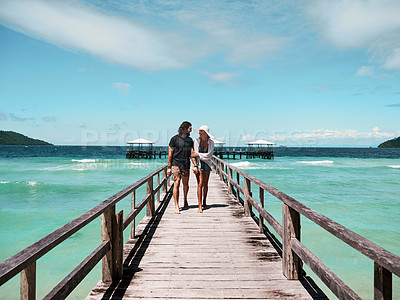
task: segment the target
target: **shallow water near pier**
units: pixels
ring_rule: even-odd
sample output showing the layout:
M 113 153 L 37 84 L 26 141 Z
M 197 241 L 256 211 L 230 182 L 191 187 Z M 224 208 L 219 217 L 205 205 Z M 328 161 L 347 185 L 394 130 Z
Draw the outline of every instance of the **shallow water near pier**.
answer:
M 329 157 L 279 157 L 272 161 L 246 160 L 238 162 L 230 161 L 233 165 L 275 187 L 311 208 L 395 254 L 400 255 L 400 188 L 399 182 L 400 176 L 400 160 L 395 158 L 389 159 Z M 301 241 L 347 284 L 364 299 L 373 299 L 373 262 L 304 217 L 301 220 L 302 228 Z M 282 221 L 282 205 L 280 200 L 265 194 L 265 207 L 278 221 Z M 393 275 L 394 299 L 400 299 L 400 280 Z M 252 185 L 254 198 L 258 199 L 258 187 Z M 316 279 L 309 270 L 305 266 L 306 272 Z M 329 296 L 333 297 L 327 289 L 323 288 Z M 323 287 L 322 283 L 318 286 Z
M 70 221 L 144 176 L 166 163 L 166 159 L 142 160 L 128 160 L 124 158 L 125 147 L 32 147 L 0 147 L 0 261 L 4 260 Z M 321 213 L 390 251 L 400 256 L 400 156 L 400 151 L 381 151 L 377 149 L 347 149 L 341 152 L 339 148 L 314 150 L 300 149 L 277 150 L 274 160 L 251 159 L 229 160 L 233 165 L 277 188 L 313 209 Z M 302 217 L 302 242 L 364 299 L 373 299 L 373 262 Z M 37 262 L 37 297 L 42 298 L 100 243 L 100 218 L 93 222 L 46 255 Z M 88 275 L 68 299 L 83 299 L 101 278 L 100 265 Z M 19 275 L 0 288 L 0 299 L 19 299 Z M 277 220 L 281 222 L 282 203 L 266 193 L 264 206 Z M 117 205 L 117 211 L 123 209 L 125 217 L 130 209 L 130 196 Z M 400 299 L 400 280 L 393 275 L 394 299 Z M 138 192 L 137 200 L 145 195 L 145 187 Z M 258 188 L 253 186 L 253 196 L 258 198 Z M 306 269 L 307 273 L 318 282 L 312 272 Z M 123 235 L 130 234 L 128 227 Z

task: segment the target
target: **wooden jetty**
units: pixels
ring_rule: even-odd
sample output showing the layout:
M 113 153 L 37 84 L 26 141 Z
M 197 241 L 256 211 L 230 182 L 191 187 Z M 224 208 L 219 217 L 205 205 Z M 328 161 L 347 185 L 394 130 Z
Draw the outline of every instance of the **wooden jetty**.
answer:
M 274 154 L 273 149 L 260 149 L 242 150 L 236 151 L 234 148 L 233 150 L 215 149 L 214 154 L 216 156 L 220 158 L 221 159 L 240 159 L 244 158 L 248 159 L 255 158 L 270 159 L 274 159 Z
M 126 152 L 126 158 L 129 159 L 149 159 L 167 157 L 169 151 L 165 150 L 155 150 L 153 147 L 154 142 L 141 138 L 131 141 L 127 142 L 129 143 L 130 147 Z
M 92 269 L 102 260 L 102 280 L 88 295 L 87 299 L 272 299 L 322 299 L 327 298 L 302 270 L 303 262 L 314 272 L 339 299 L 362 299 L 301 243 L 300 215 L 307 218 L 370 259 L 374 264 L 374 299 L 392 299 L 392 273 L 400 278 L 400 257 L 384 249 L 315 211 L 267 184 L 214 156 L 214 168 L 216 172 L 211 175 L 208 201 L 209 207 L 203 214 L 197 214 L 194 179 L 192 175 L 189 203 L 193 206 L 177 215 L 173 213 L 171 190 L 167 187 L 166 165 L 160 168 L 106 200 L 84 214 L 13 256 L 0 264 L 0 286 L 20 273 L 21 281 L 21 299 L 35 299 L 36 279 L 36 261 L 69 237 L 97 218 L 101 216 L 102 240 L 97 248 L 55 287 L 46 295 L 44 299 L 65 299 Z M 281 200 L 283 206 L 282 225 L 264 209 L 264 196 L 266 192 Z M 132 209 L 124 219 L 122 210 L 116 214 L 116 203 L 129 196 L 132 202 Z M 146 216 L 136 228 L 134 219 L 146 206 Z M 145 184 L 147 192 L 143 199 L 137 199 L 136 190 Z M 128 242 L 123 246 L 123 230 L 130 226 Z M 259 190 L 259 198 L 254 200 L 252 192 L 254 188 Z M 253 210 L 259 211 L 260 219 L 253 216 Z M 276 239 L 275 234 L 281 236 L 282 244 Z
M 253 220 L 244 216 L 243 206 L 233 197 L 229 196 L 226 185 L 220 180 L 218 175 L 212 174 L 210 178 L 210 193 L 208 199 L 208 206 L 202 214 L 198 213 L 195 176 L 190 176 L 189 208 L 181 210 L 181 214 L 175 214 L 174 200 L 162 205 L 157 212 L 155 219 L 149 218 L 142 221 L 136 230 L 136 238 L 129 240 L 124 249 L 124 274 L 121 281 L 113 285 L 100 282 L 85 300 L 110 299 L 277 299 L 311 299 L 317 295 L 319 300 L 324 298 L 322 292 L 317 293 L 315 287 L 310 285 L 310 278 L 299 281 L 286 280 L 282 272 L 282 260 L 275 248 Z
M 227 159 L 242 159 L 242 157 L 248 159 L 255 158 L 270 159 L 274 159 L 274 151 L 273 146 L 276 144 L 274 143 L 263 140 L 258 140 L 251 142 L 247 143 L 248 146 L 246 150 L 241 149 L 238 151 L 233 148 L 232 150 L 224 149 L 223 146 L 224 142 L 216 141 L 215 140 L 216 146 L 214 150 L 214 155 L 222 159 L 226 158 Z
M 168 151 L 164 150 L 155 150 L 151 149 L 147 150 L 128 149 L 126 152 L 126 158 L 129 159 L 150 159 L 166 157 L 168 156 Z

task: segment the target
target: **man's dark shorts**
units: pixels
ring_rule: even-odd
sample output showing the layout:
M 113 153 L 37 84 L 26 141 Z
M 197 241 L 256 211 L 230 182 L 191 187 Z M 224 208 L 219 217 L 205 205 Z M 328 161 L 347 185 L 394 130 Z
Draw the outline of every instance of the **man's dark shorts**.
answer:
M 179 177 L 180 179 L 183 175 L 185 177 L 189 176 L 189 169 L 181 169 L 180 167 L 176 166 L 172 166 L 171 169 L 173 180 L 174 180 Z

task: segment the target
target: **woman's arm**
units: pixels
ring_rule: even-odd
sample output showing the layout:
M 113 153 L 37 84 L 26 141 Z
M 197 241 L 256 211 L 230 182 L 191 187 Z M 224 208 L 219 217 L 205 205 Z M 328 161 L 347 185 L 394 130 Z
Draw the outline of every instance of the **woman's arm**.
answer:
M 209 140 L 208 147 L 208 152 L 206 153 L 198 153 L 199 158 L 204 161 L 209 160 L 211 160 L 213 156 L 214 146 L 214 142 L 211 140 Z

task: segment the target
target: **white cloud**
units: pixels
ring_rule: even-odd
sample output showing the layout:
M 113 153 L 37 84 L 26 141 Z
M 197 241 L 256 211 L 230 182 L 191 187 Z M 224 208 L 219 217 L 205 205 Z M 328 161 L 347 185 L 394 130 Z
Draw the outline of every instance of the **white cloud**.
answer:
M 18 116 L 13 113 L 10 113 L 9 115 L 11 120 L 14 121 L 19 122 L 23 122 L 31 120 L 34 120 L 31 118 L 27 118 Z
M 255 136 L 249 134 L 245 134 L 247 135 L 242 136 L 240 140 L 243 141 L 253 141 L 255 138 Z
M 78 69 L 78 72 L 81 73 L 88 73 L 93 72 L 93 68 L 88 68 L 82 67 Z
M 311 86 L 304 86 L 304 88 L 315 90 L 322 91 L 326 91 L 335 89 L 336 88 L 330 85 L 313 85 Z
M 250 65 L 258 64 L 261 61 L 266 59 L 271 54 L 284 46 L 290 38 L 276 37 L 263 33 L 246 31 L 245 29 L 234 28 L 233 24 L 226 21 L 221 21 L 202 16 L 196 16 L 192 14 L 190 21 L 190 25 L 202 31 L 207 36 L 207 40 L 204 41 L 207 49 L 217 51 L 222 49 L 226 54 L 226 61 L 233 63 L 242 63 Z
M 156 31 L 123 18 L 101 13 L 93 9 L 73 2 L 75 4 L 49 1 L 11 0 L 3 0 L 0 6 L 0 16 L 1 24 L 29 35 L 46 41 L 64 48 L 86 52 L 100 57 L 104 60 L 144 70 L 158 70 L 183 67 L 193 58 L 193 54 L 181 47 L 183 40 L 175 35 L 166 32 Z
M 393 104 L 389 104 L 385 106 L 387 107 L 393 107 L 397 108 L 400 107 L 400 103 L 397 103 Z
M 42 120 L 46 122 L 56 122 L 56 118 L 53 116 L 45 116 L 47 117 L 43 117 Z
M 310 2 L 308 11 L 310 16 L 315 20 L 318 28 L 323 36 L 332 44 L 340 48 L 367 47 L 374 56 L 378 56 L 382 58 L 384 67 L 390 69 L 396 69 L 400 70 L 400 1 L 396 0 L 368 0 L 364 1 L 358 0 L 341 0 L 335 1 L 319 0 Z
M 284 144 L 288 142 L 292 142 L 298 144 L 317 144 L 324 145 L 328 144 L 335 145 L 345 144 L 352 145 L 370 145 L 386 139 L 393 138 L 400 134 L 400 132 L 388 132 L 382 131 L 377 127 L 373 127 L 371 131 L 363 132 L 352 129 L 341 130 L 323 129 L 314 130 L 311 132 L 294 132 L 290 134 L 277 134 L 274 136 L 270 136 L 271 139 Z
M 237 76 L 238 74 L 236 73 L 221 72 L 217 73 L 204 73 L 209 76 L 210 80 L 223 83 L 229 85 L 233 85 L 235 84 L 234 80 Z
M 131 85 L 127 83 L 120 83 L 116 82 L 118 83 L 113 83 L 113 87 L 117 88 L 120 92 L 121 93 L 125 95 L 127 95 L 129 92 L 129 88 L 130 90 Z
M 286 32 L 286 26 L 292 26 L 283 10 L 287 9 L 287 4 L 279 0 L 269 1 L 176 1 L 153 0 L 151 6 L 144 4 L 139 1 L 133 1 L 129 4 L 124 4 L 124 9 L 136 14 L 139 10 L 142 15 L 150 16 L 155 15 L 155 23 L 160 23 L 166 26 L 175 26 L 177 30 L 194 37 L 191 51 L 195 50 L 207 55 L 215 53 L 222 54 L 227 62 L 243 64 L 252 66 L 260 64 L 263 60 L 267 59 L 277 50 L 282 48 L 291 38 L 277 34 L 279 25 L 279 32 Z M 293 11 L 297 4 L 293 2 L 290 6 L 291 11 L 290 18 L 291 22 L 295 17 Z M 275 16 L 279 15 L 278 22 Z
M 383 66 L 388 69 L 396 69 L 400 70 L 400 47 L 398 48 L 393 50 L 393 52 L 387 57 Z
M 359 76 L 372 76 L 374 74 L 373 69 L 373 67 L 369 66 L 365 66 L 361 67 L 357 72 L 356 75 Z
M 248 20 L 239 14 L 249 5 L 240 3 L 228 7 L 224 4 L 217 5 L 204 3 L 196 4 L 194 9 L 192 3 L 170 3 L 163 1 L 151 5 L 147 4 L 114 2 L 97 4 L 102 11 L 94 9 L 95 5 L 86 6 L 78 1 L 15 0 L 2 0 L 0 7 L 0 24 L 33 37 L 73 51 L 81 51 L 95 55 L 107 61 L 124 65 L 147 71 L 161 70 L 186 67 L 198 58 L 217 53 L 223 55 L 228 62 L 245 64 L 253 66 L 268 58 L 270 54 L 284 46 L 288 38 L 272 36 L 266 33 L 267 28 L 259 28 L 260 31 L 243 24 Z M 126 16 L 126 18 L 111 14 L 110 11 L 115 11 Z M 171 28 L 172 32 L 168 32 L 163 28 Z M 265 18 L 265 14 L 260 13 L 260 17 Z M 80 68 L 79 72 L 88 71 Z
M 4 121 L 8 119 L 7 118 L 5 114 L 1 112 L 0 113 L 0 121 Z

